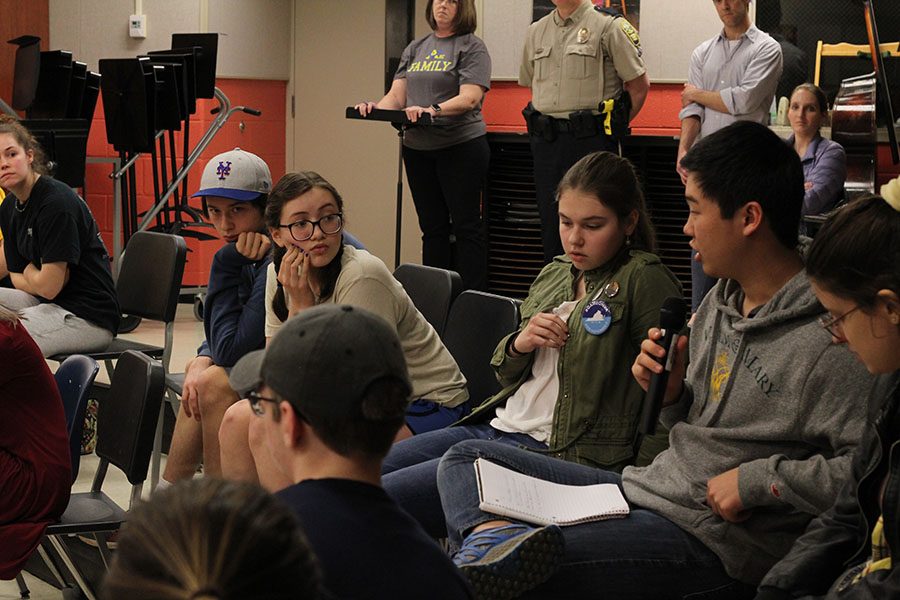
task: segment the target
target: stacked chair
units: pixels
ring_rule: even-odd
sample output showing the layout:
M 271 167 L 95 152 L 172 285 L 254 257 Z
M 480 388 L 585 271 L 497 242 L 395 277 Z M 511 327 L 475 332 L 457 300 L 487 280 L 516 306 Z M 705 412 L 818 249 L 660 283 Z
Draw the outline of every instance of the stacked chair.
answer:
M 105 350 L 88 354 L 92 359 L 105 362 L 108 373 L 113 374 L 112 362 L 120 357 L 127 351 L 136 351 L 161 361 L 164 372 L 168 372 L 173 343 L 174 324 L 187 250 L 186 243 L 180 235 L 141 231 L 132 235 L 121 262 L 116 288 L 120 309 L 127 314 L 164 323 L 165 329 L 163 345 L 151 345 L 116 337 Z M 160 406 L 158 424 L 154 445 L 152 481 L 154 485 L 158 479 L 162 440 L 162 427 L 164 419 L 164 406 Z M 61 362 L 68 356 L 60 355 L 50 358 Z

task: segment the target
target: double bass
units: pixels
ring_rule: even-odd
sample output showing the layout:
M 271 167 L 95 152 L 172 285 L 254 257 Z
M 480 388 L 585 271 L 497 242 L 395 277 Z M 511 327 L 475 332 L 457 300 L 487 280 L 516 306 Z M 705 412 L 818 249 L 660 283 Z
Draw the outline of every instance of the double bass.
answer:
M 832 139 L 844 146 L 847 156 L 847 177 L 845 188 L 848 198 L 867 193 L 875 193 L 877 174 L 877 129 L 880 121 L 887 129 L 893 163 L 900 163 L 895 126 L 896 122 L 891 100 L 883 56 L 880 52 L 880 44 L 875 17 L 873 0 L 853 0 L 862 5 L 873 66 L 873 73 L 843 80 L 834 102 L 832 116 Z

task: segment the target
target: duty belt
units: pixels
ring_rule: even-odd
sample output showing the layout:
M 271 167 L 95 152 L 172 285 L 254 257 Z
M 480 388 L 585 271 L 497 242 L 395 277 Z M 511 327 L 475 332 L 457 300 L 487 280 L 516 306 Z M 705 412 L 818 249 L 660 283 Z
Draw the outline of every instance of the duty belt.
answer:
M 629 133 L 629 120 L 631 105 L 629 94 L 623 91 L 617 98 L 604 100 L 598 104 L 599 115 L 590 110 L 583 110 L 570 113 L 568 119 L 558 119 L 537 111 L 530 102 L 522 112 L 525 119 L 529 134 L 540 137 L 549 142 L 554 141 L 560 132 L 570 133 L 577 138 L 600 136 L 618 139 Z

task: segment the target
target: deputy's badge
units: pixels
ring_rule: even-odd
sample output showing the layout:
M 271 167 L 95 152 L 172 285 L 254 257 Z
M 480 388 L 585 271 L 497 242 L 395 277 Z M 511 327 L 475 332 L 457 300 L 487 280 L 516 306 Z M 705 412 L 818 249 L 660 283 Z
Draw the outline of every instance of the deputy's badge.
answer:
M 612 313 L 608 305 L 603 300 L 592 300 L 584 309 L 581 318 L 584 329 L 589 333 L 593 335 L 600 335 L 606 332 L 609 328 L 613 320 Z
M 603 293 L 609 298 L 613 298 L 619 293 L 620 287 L 617 281 L 612 281 L 604 286 Z
M 577 43 L 582 44 L 587 42 L 590 36 L 590 31 L 586 28 L 581 28 L 577 33 Z
M 624 18 L 616 19 L 616 20 L 622 30 L 638 51 L 638 56 L 642 56 L 642 50 L 638 33 L 628 20 Z

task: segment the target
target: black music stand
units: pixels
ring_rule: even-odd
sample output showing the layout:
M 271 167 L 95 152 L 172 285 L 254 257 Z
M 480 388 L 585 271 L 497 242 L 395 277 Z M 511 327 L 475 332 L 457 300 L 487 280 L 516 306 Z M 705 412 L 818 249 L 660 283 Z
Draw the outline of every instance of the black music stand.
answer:
M 81 118 L 83 105 L 87 82 L 87 66 L 85 62 L 73 61 L 72 66 L 72 73 L 68 100 L 65 117 L 69 119 L 74 119 Z
M 172 35 L 172 50 L 193 51 L 196 59 L 196 94 L 198 98 L 214 98 L 217 55 L 218 33 L 181 33 Z
M 173 178 L 177 176 L 178 170 L 174 131 L 182 131 L 182 121 L 186 122 L 190 116 L 188 109 L 188 89 L 185 66 L 189 60 L 193 61 L 193 54 L 178 53 L 181 51 L 157 51 L 138 58 L 147 59 L 157 73 L 158 88 L 157 97 L 156 129 L 165 132 L 159 137 L 158 154 L 152 156 L 154 194 L 157 203 L 162 196 L 161 191 L 170 184 L 169 167 Z M 173 204 L 165 207 L 157 213 L 157 230 L 205 239 L 216 239 L 206 233 L 185 229 L 187 225 L 206 227 L 207 225 L 200 217 L 200 212 L 187 204 L 187 196 L 180 193 L 176 187 L 172 192 Z M 188 214 L 189 220 L 182 220 L 182 214 Z M 169 150 L 167 156 L 166 141 L 168 141 Z
M 183 98 L 183 105 L 182 109 L 185 113 L 184 119 L 196 112 L 197 91 L 196 82 L 197 75 L 196 70 L 198 49 L 192 48 L 190 49 L 162 50 L 148 52 L 147 56 L 156 61 L 178 62 L 183 65 L 183 81 L 179 83 L 179 89 Z
M 153 125 L 151 117 L 151 108 L 147 104 L 153 93 L 152 88 L 155 84 L 152 79 L 152 74 L 147 74 L 139 59 L 130 58 L 126 59 L 102 59 L 98 62 L 101 73 L 101 92 L 103 100 L 107 138 L 118 152 L 150 152 L 153 142 Z
M 47 155 L 47 159 L 55 163 L 56 167 L 53 177 L 73 188 L 83 188 L 85 184 L 85 170 L 87 150 L 87 141 L 91 122 L 78 118 L 71 119 L 28 119 L 20 121 L 34 136 Z
M 196 98 L 206 98 L 211 99 L 215 97 L 215 90 L 218 40 L 218 33 L 181 33 L 172 35 L 171 52 L 176 53 L 191 54 L 193 58 L 193 95 L 190 101 L 192 114 L 196 107 Z M 182 165 L 183 170 L 188 168 L 190 127 L 190 119 L 185 119 L 183 139 L 184 148 L 184 161 Z M 187 173 L 181 181 L 182 206 L 186 208 L 189 186 Z
M 24 110 L 31 106 L 36 93 L 40 70 L 40 38 L 35 36 L 23 35 L 7 42 L 18 46 L 16 51 L 13 84 L 12 107 L 17 110 Z
M 40 52 L 40 60 L 39 75 L 34 100 L 26 111 L 27 119 L 46 119 L 65 118 L 67 113 L 67 106 L 69 99 L 69 90 L 72 76 L 73 62 L 72 52 L 63 50 Z
M 399 149 L 397 182 L 396 187 L 396 213 L 395 246 L 395 257 L 394 268 L 398 267 L 400 263 L 403 190 L 402 182 L 403 172 L 403 147 L 406 129 L 416 126 L 427 126 L 431 124 L 431 114 L 423 113 L 415 123 L 411 122 L 403 110 L 396 110 L 374 109 L 365 117 L 361 116 L 354 106 L 346 107 L 345 117 L 349 119 L 355 119 L 390 122 L 398 131 Z
M 147 104 L 148 98 L 153 98 L 154 81 L 152 71 L 148 74 L 139 58 L 101 59 L 98 64 L 101 74 L 101 93 L 103 101 L 107 140 L 119 154 L 124 173 L 119 182 L 121 188 L 123 239 L 125 243 L 138 228 L 136 170 L 133 163 L 137 153 L 151 151 L 155 142 L 151 108 Z
M 80 117 L 84 119 L 89 123 L 92 123 L 98 97 L 100 93 L 101 79 L 100 74 L 90 71 L 86 73 L 85 89 Z

